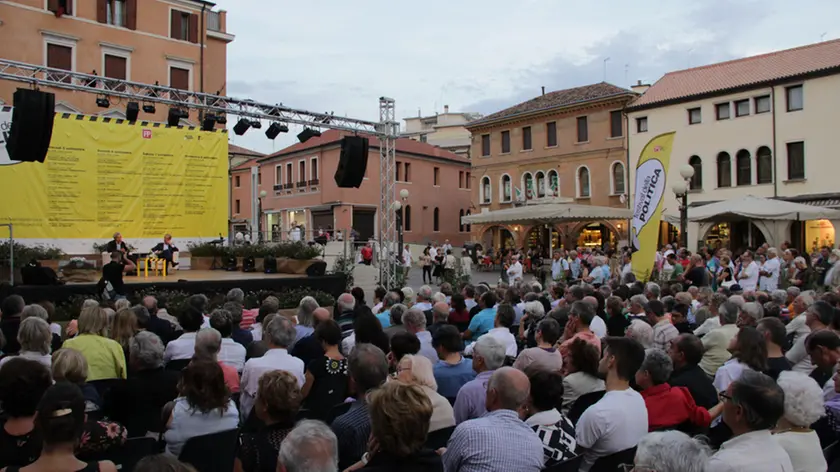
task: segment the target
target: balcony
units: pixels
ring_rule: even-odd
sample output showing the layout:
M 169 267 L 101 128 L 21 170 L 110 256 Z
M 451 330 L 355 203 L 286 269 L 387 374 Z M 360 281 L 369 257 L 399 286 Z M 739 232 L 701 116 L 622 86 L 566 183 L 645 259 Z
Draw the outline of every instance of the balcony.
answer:
M 302 188 L 306 186 L 307 185 L 307 181 L 298 181 L 296 185 L 297 188 Z
M 319 179 L 312 179 L 314 180 L 310 180 L 309 183 L 310 186 L 315 186 L 319 185 Z
M 284 189 L 284 185 L 282 184 L 278 184 L 273 186 L 273 190 L 276 192 L 282 191 Z

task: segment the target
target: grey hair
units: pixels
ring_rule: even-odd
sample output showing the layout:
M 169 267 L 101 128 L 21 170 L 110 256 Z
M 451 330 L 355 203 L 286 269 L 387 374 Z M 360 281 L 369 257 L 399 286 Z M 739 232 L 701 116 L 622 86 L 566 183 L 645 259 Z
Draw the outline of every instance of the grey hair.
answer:
M 645 286 L 645 292 L 648 293 L 652 294 L 654 297 L 659 298 L 661 292 L 661 288 L 660 287 L 657 283 L 653 282 L 648 282 Z
M 636 304 L 643 308 L 643 310 L 645 305 L 648 301 L 648 300 L 644 295 L 638 294 L 640 295 L 635 295 L 631 297 L 630 296 L 630 300 L 631 304 Z
M 484 359 L 484 363 L 488 370 L 496 370 L 504 365 L 506 348 L 499 340 L 491 336 L 481 336 L 475 344 L 474 347 L 474 355 L 479 356 Z
M 772 302 L 781 305 L 786 303 L 787 297 L 787 292 L 784 290 L 778 289 L 773 291 L 772 291 L 770 295 Z
M 417 293 L 417 297 L 418 299 L 422 297 L 424 301 L 430 301 L 432 296 L 433 291 L 431 287 L 427 285 L 422 285 L 424 286 L 421 286 Z
M 338 472 L 338 444 L 336 436 L 332 429 L 323 422 L 315 420 L 304 420 L 299 422 L 281 443 L 278 456 L 278 463 L 282 465 L 287 472 Z
M 400 299 L 399 295 L 393 292 L 388 292 L 382 300 L 382 304 L 383 308 L 390 307 L 400 303 Z
M 799 296 L 801 292 L 800 288 L 795 286 L 791 286 L 786 289 L 786 293 L 791 296 L 795 297 Z
M 694 311 L 695 321 L 697 326 L 701 325 L 708 319 L 712 316 L 711 312 L 708 307 L 703 306 Z
M 125 299 L 120 299 L 115 302 L 114 309 L 115 311 L 119 311 L 123 309 L 129 308 L 131 307 L 131 303 L 129 300 Z
M 301 300 L 298 307 L 297 316 L 297 320 L 300 325 L 309 327 L 313 327 L 314 323 L 314 318 L 313 314 L 316 309 L 320 307 L 317 301 L 312 296 L 304 296 Z
M 243 290 L 239 288 L 236 288 L 229 290 L 225 298 L 226 301 L 231 302 L 235 302 L 241 304 L 244 302 L 244 297 L 245 295 Z
M 660 471 L 704 472 L 708 460 L 711 455 L 711 448 L 701 440 L 693 438 L 682 432 L 674 430 L 666 431 L 652 432 L 642 437 L 638 445 L 635 457 L 635 463 L 650 469 Z
M 525 375 L 513 367 L 499 367 L 492 375 L 488 383 L 487 390 L 496 390 L 502 408 L 509 410 L 517 411 L 525 404 L 529 397 L 530 393 L 530 384 L 527 382 L 523 382 L 524 388 L 517 388 L 517 384 L 513 380 L 514 375 Z
M 786 371 L 780 373 L 777 383 L 784 393 L 784 399 L 785 409 L 784 418 L 795 426 L 807 428 L 825 415 L 825 408 L 822 388 L 816 381 L 805 373 L 792 371 Z
M 625 336 L 636 340 L 646 349 L 652 348 L 653 343 L 653 328 L 646 322 L 639 319 L 634 319 L 626 329 Z
M 339 313 L 347 311 L 352 311 L 355 307 L 355 298 L 352 294 L 346 293 L 338 297 L 337 302 Z
M 157 369 L 164 365 L 164 355 L 165 347 L 158 335 L 148 331 L 138 331 L 129 341 L 129 356 L 142 370 L 147 369 Z
M 536 293 L 542 292 L 542 286 L 538 281 L 537 283 L 536 281 L 532 283 L 530 287 L 533 292 L 538 292 Z
M 427 320 L 425 314 L 421 311 L 417 309 L 411 309 L 402 314 L 401 318 L 401 322 L 404 326 L 409 327 L 415 330 L 420 331 L 424 330 L 426 325 Z
M 398 303 L 390 307 L 389 312 L 391 320 L 396 320 L 395 324 L 403 323 L 401 321 L 404 314 L 408 309 L 406 305 Z
M 83 302 L 82 309 L 83 310 L 86 308 L 98 307 L 100 303 L 96 300 L 92 299 L 88 299 Z
M 288 348 L 294 341 L 296 337 L 296 331 L 294 326 L 290 320 L 283 316 L 277 316 L 265 327 L 263 337 L 269 341 L 273 346 L 281 348 Z
M 814 304 L 815 300 L 814 297 L 810 291 L 806 291 L 799 294 L 797 298 L 801 298 L 802 301 L 806 308 L 810 308 L 810 306 Z
M 204 328 L 197 333 L 195 339 L 195 354 L 200 357 L 209 358 L 215 360 L 218 353 L 220 352 L 222 339 L 220 332 L 214 328 Z
M 434 303 L 445 302 L 446 302 L 446 295 L 441 292 L 437 292 L 433 295 L 432 295 L 431 299 Z
M 755 320 L 756 322 L 762 318 L 763 318 L 764 312 L 763 308 L 760 303 L 754 302 L 748 302 L 741 307 L 741 311 Z
M 673 363 L 670 357 L 665 351 L 658 349 L 651 349 L 646 352 L 644 360 L 639 370 L 648 373 L 654 385 L 660 385 L 668 381 L 673 370 Z
M 727 302 L 722 303 L 718 309 L 718 311 L 722 324 L 732 324 L 736 323 L 738 315 L 740 310 L 738 305 L 732 302 L 727 301 Z
M 746 424 L 752 432 L 772 428 L 784 414 L 784 393 L 781 387 L 770 377 L 765 374 L 745 368 L 740 377 L 731 383 L 732 395 L 732 402 L 739 405 L 743 408 Z
M 49 322 L 49 318 L 47 310 L 43 306 L 35 304 L 27 305 L 22 312 L 21 316 L 21 320 L 24 320 L 30 317 L 36 317 L 48 322 Z
M 530 301 L 524 304 L 524 312 L 528 314 L 531 317 L 532 321 L 541 319 L 545 317 L 545 311 L 544 307 L 541 302 L 537 301 Z
M 728 302 L 732 303 L 736 305 L 740 308 L 743 307 L 746 302 L 746 299 L 741 295 L 732 295 L 728 298 Z
M 778 256 L 778 250 L 774 247 L 772 247 L 767 250 L 767 254 L 769 255 Z
M 665 296 L 660 299 L 660 300 L 663 305 L 665 312 L 671 312 L 676 304 L 677 303 L 675 297 L 668 295 L 670 296 Z
M 29 351 L 38 352 L 44 355 L 49 354 L 52 340 L 52 334 L 48 323 L 43 319 L 36 317 L 31 317 L 23 320 L 20 324 L 17 335 L 17 339 L 21 347 L 21 351 Z

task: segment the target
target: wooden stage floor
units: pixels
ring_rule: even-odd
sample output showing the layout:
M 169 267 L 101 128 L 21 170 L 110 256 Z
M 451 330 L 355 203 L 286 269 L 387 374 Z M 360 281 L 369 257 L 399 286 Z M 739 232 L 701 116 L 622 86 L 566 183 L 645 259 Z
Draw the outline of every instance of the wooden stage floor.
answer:
M 284 279 L 306 277 L 306 274 L 299 275 L 295 274 L 266 274 L 262 272 L 251 272 L 247 273 L 240 271 L 208 270 L 180 270 L 172 273 L 168 273 L 166 277 L 149 273 L 149 277 L 144 277 L 141 271 L 140 276 L 125 276 L 123 281 L 127 284 L 144 283 L 176 283 L 183 280 L 191 282 L 212 281 L 229 281 L 263 279 Z M 90 284 L 90 282 L 71 282 L 66 285 Z

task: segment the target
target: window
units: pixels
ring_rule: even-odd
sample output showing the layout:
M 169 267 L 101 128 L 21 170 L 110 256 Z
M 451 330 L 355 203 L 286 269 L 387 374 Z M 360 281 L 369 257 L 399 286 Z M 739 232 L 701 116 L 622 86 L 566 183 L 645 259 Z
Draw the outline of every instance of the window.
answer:
M 236 176 L 235 177 L 235 187 L 238 188 L 239 188 L 241 183 L 240 180 L 240 176 L 238 175 Z
M 510 131 L 502 131 L 501 134 L 501 153 L 510 153 Z
M 313 158 L 312 160 L 311 158 L 310 171 L 310 179 L 313 181 L 318 181 L 319 179 L 319 175 L 318 160 L 317 158 Z
M 120 80 L 127 80 L 127 67 L 128 59 L 125 57 L 117 56 L 105 53 L 104 56 L 104 76 L 110 78 Z M 109 84 L 108 88 L 113 90 L 124 91 L 125 87 L 124 84 Z
M 471 189 L 471 174 L 470 172 L 466 172 L 465 177 L 465 184 L 466 184 L 465 188 L 467 189 Z
M 717 172 L 718 188 L 731 187 L 731 159 L 729 154 L 725 152 L 720 152 L 717 157 Z
M 46 62 L 48 67 L 71 71 L 73 70 L 73 47 L 66 45 L 47 43 L 47 58 Z M 48 79 L 69 83 L 71 80 L 69 76 L 58 74 L 48 74 Z
M 435 207 L 433 211 L 433 231 L 438 232 L 440 231 L 439 226 L 439 208 Z
M 239 199 L 238 199 L 236 200 L 235 201 L 235 209 L 234 213 L 238 215 L 241 211 L 241 204 Z
M 198 43 L 198 15 L 172 9 L 171 11 L 170 38 L 197 43 Z
M 701 123 L 701 109 L 699 108 L 693 108 L 688 110 L 688 114 L 689 124 L 697 124 Z
M 621 195 L 625 194 L 625 171 L 624 166 L 621 162 L 617 162 L 613 164 L 612 173 L 612 185 L 613 195 Z
M 550 170 L 548 173 L 548 183 L 549 193 L 554 196 L 559 196 L 559 181 L 558 174 L 556 170 Z
M 471 224 L 467 224 L 466 227 L 466 232 L 471 232 Z M 471 214 L 471 210 L 468 209 L 465 216 L 470 216 Z
M 459 171 L 459 189 L 463 189 L 464 187 L 464 173 L 463 171 Z
M 257 176 L 257 185 L 260 186 L 261 184 L 261 173 L 258 173 Z
M 424 134 L 420 136 L 420 142 L 423 143 L 427 143 L 428 140 L 427 135 Z
M 440 168 L 438 167 L 434 167 L 433 172 L 433 185 L 438 186 L 440 185 L 440 180 L 439 176 L 440 172 Z
M 481 201 L 483 204 L 487 204 L 491 203 L 491 190 L 492 192 L 490 177 L 486 176 L 482 178 L 481 194 L 482 193 L 481 197 Z
M 531 127 L 522 127 L 522 150 L 532 150 L 532 140 Z
M 536 173 L 536 194 L 538 198 L 545 197 L 545 178 L 544 173 L 540 171 Z
M 523 188 L 525 193 L 526 199 L 534 199 L 533 177 L 530 173 L 526 173 L 523 177 Z
M 716 119 L 720 121 L 721 120 L 725 120 L 730 119 L 730 102 L 715 104 L 716 114 Z
M 757 168 L 757 184 L 763 184 L 772 183 L 773 178 L 772 161 L 772 155 L 770 150 L 767 146 L 763 146 L 758 148 L 756 156 Z
M 648 118 L 646 117 L 641 117 L 636 119 L 637 128 L 637 132 L 640 133 L 647 132 L 648 130 Z
M 282 167 L 281 165 L 277 165 L 276 167 L 275 165 L 275 182 L 274 180 L 275 185 L 279 185 L 283 183 L 282 180 Z
M 105 0 L 106 6 L 107 24 L 122 27 L 126 26 L 126 0 Z
M 621 110 L 610 111 L 610 126 L 611 132 L 610 136 L 614 138 L 623 136 L 623 119 Z
M 751 156 L 749 152 L 742 149 L 736 155 L 736 184 L 739 186 L 746 186 L 751 185 Z
M 703 182 L 702 175 L 702 159 L 698 156 L 694 155 L 689 158 L 688 164 L 693 168 L 694 172 L 690 180 L 689 185 L 689 189 L 693 190 L 697 190 L 702 189 Z
M 590 198 L 590 176 L 588 168 L 582 166 L 578 171 L 577 175 L 578 177 L 578 198 Z
M 788 180 L 798 180 L 805 179 L 804 158 L 804 142 L 800 141 L 801 142 L 791 142 L 786 144 L 787 152 L 788 176 Z
M 395 170 L 395 181 L 401 181 L 401 171 L 402 163 L 398 161 L 396 161 Z
M 750 113 L 750 102 L 747 98 L 743 100 L 739 100 L 734 102 L 735 108 L 735 113 L 736 117 L 748 116 Z
M 411 171 L 411 164 L 409 163 L 405 163 L 404 166 L 404 181 L 406 182 L 410 182 L 411 180 L 410 169 Z
M 801 85 L 786 87 L 787 112 L 802 110 L 804 105 L 803 102 L 803 89 Z
M 552 147 L 557 146 L 557 133 L 556 122 L 550 122 L 546 124 L 546 134 L 547 138 L 546 147 Z
M 306 180 L 306 165 L 305 161 L 300 161 L 299 163 L 299 167 L 298 182 L 305 182 Z
M 588 122 L 586 116 L 582 116 L 577 118 L 576 122 L 577 126 L 577 142 L 579 143 L 588 142 Z
M 170 66 L 170 87 L 177 89 L 184 90 L 190 90 L 190 70 L 178 67 Z
M 481 136 L 481 155 L 484 156 L 489 156 L 490 154 L 490 136 L 489 134 L 485 134 Z
M 511 179 L 509 175 L 506 174 L 501 177 L 501 189 L 502 193 L 499 199 L 503 202 L 511 202 Z
M 459 232 L 464 232 L 464 224 L 462 223 L 462 219 L 465 213 L 463 209 L 460 209 L 459 212 Z
M 47 9 L 52 12 L 58 14 L 58 16 L 63 15 L 73 15 L 73 0 L 47 0 Z
M 286 182 L 288 186 L 292 185 L 293 181 L 292 169 L 293 171 L 292 163 L 287 163 L 286 166 Z
M 766 96 L 755 97 L 754 102 L 755 113 L 757 114 L 770 112 L 770 95 L 764 95 Z

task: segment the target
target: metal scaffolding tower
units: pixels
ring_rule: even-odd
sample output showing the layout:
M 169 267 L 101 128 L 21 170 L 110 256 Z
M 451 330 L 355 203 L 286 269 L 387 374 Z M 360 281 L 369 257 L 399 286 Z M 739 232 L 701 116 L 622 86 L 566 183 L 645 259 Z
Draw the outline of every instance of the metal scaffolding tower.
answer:
M 339 130 L 374 136 L 380 140 L 380 190 L 378 251 L 380 284 L 388 288 L 393 288 L 400 249 L 395 247 L 397 243 L 397 231 L 393 204 L 395 200 L 395 160 L 396 142 L 399 132 L 399 125 L 395 118 L 395 101 L 389 98 L 380 97 L 380 121 L 376 122 L 296 109 L 279 104 L 260 103 L 250 99 L 244 99 L 177 89 L 165 86 L 139 83 L 8 60 L 0 58 L 0 80 L 6 80 L 27 83 L 34 87 L 46 87 L 88 93 L 109 98 L 118 98 L 145 104 L 159 104 L 182 109 L 191 109 L 222 116 L 230 115 L 253 120 L 265 120 L 287 125 L 295 124 L 310 128 Z

